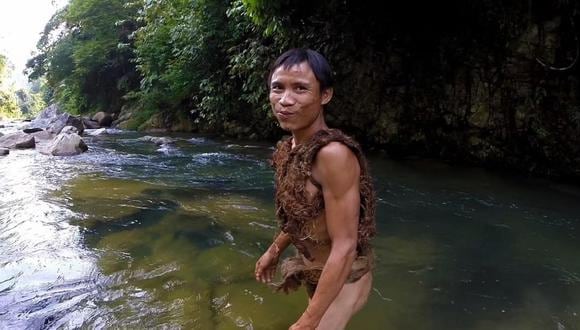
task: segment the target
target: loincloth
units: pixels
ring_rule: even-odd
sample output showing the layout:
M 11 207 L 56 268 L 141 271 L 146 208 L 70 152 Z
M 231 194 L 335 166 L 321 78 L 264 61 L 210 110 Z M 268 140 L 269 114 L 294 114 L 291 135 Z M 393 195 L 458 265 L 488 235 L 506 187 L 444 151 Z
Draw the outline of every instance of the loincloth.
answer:
M 296 256 L 287 258 L 283 260 L 281 266 L 282 282 L 273 285 L 276 291 L 283 291 L 288 294 L 291 291 L 296 291 L 301 285 L 305 286 L 310 296 L 314 294 L 324 266 L 322 265 L 306 265 L 302 257 L 298 255 Z M 346 283 L 353 283 L 357 281 L 373 268 L 373 255 L 371 250 L 363 255 L 358 256 L 354 261 L 351 267 L 351 271 L 347 278 Z

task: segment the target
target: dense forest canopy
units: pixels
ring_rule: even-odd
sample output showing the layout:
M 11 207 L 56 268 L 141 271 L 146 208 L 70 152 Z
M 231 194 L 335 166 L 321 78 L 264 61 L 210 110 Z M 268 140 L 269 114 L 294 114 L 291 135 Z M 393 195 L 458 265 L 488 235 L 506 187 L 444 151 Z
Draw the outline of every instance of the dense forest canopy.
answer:
M 38 44 L 38 54 L 27 63 L 31 78 L 45 77 L 50 91 L 47 95 L 70 112 L 88 114 L 100 111 L 132 114 L 123 127 L 135 129 L 160 128 L 171 130 L 209 132 L 248 138 L 275 138 L 281 135 L 268 111 L 265 75 L 272 60 L 289 47 L 309 47 L 320 51 L 330 60 L 336 75 L 335 98 L 326 110 L 330 123 L 354 135 L 366 146 L 385 150 L 392 155 L 416 154 L 518 169 L 530 172 L 578 178 L 580 171 L 579 43 L 578 4 L 572 1 L 508 1 L 492 0 L 427 2 L 414 0 L 388 3 L 322 0 L 137 0 L 130 2 L 118 0 L 73 0 L 50 20 Z

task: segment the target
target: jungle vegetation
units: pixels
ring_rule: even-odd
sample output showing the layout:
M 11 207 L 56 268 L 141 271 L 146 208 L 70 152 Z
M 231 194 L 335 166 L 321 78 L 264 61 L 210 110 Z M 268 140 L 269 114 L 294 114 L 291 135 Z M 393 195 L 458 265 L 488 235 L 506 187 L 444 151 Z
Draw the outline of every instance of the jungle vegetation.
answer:
M 132 113 L 127 129 L 157 128 L 214 133 L 243 138 L 275 139 L 281 135 L 268 110 L 265 76 L 272 60 L 289 47 L 308 47 L 318 50 L 330 60 L 336 75 L 335 97 L 326 111 L 330 123 L 355 136 L 365 147 L 385 150 L 393 156 L 418 155 L 519 169 L 527 172 L 580 177 L 580 89 L 578 4 L 572 1 L 552 0 L 509 1 L 491 0 L 429 2 L 413 0 L 398 2 L 362 2 L 347 0 L 136 0 L 129 2 L 118 0 L 70 0 L 69 4 L 52 17 L 38 43 L 38 54 L 27 63 L 30 79 L 44 78 L 50 91 L 47 101 L 57 102 L 70 113 L 89 114 L 99 111 Z

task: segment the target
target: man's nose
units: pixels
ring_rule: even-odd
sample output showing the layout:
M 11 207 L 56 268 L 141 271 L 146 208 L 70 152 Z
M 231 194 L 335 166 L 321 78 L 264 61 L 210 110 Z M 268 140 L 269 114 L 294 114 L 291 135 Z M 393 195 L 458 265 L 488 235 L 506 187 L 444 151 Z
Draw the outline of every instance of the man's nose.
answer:
M 295 101 L 292 95 L 291 96 L 291 91 L 285 91 L 280 99 L 279 103 L 282 105 L 286 106 L 288 105 L 292 105 Z

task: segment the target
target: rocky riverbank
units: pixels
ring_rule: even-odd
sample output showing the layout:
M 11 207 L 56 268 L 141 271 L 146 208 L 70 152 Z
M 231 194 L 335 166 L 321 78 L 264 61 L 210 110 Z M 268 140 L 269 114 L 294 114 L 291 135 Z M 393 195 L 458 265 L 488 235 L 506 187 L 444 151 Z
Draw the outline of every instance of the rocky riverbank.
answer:
M 110 126 L 113 120 L 112 115 L 104 113 L 97 113 L 93 118 L 79 117 L 62 112 L 57 105 L 51 105 L 44 110 L 34 119 L 28 122 L 12 122 L 4 124 L 0 127 L 5 129 L 5 133 L 0 133 L 0 156 L 8 155 L 12 149 L 35 149 L 43 154 L 55 156 L 71 156 L 80 154 L 88 150 L 88 145 L 83 141 L 82 134 L 95 135 L 104 133 L 106 129 L 102 126 Z

